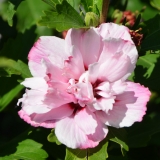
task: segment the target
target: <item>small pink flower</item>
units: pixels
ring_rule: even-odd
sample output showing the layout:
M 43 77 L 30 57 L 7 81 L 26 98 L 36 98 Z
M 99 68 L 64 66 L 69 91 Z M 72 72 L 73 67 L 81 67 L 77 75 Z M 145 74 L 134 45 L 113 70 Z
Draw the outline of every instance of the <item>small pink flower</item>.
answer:
M 97 146 L 101 140 L 105 138 L 108 132 L 107 126 L 112 126 L 117 128 L 130 126 L 137 121 L 142 121 L 142 118 L 146 110 L 146 103 L 148 102 L 150 94 L 149 90 L 139 84 L 127 81 L 126 80 L 133 70 L 134 70 L 138 54 L 135 46 L 130 36 L 128 28 L 111 23 L 101 24 L 99 28 L 91 28 L 86 31 L 82 29 L 78 30 L 74 29 L 70 29 L 67 34 L 65 40 L 52 36 L 48 36 L 40 37 L 38 41 L 33 46 L 29 54 L 29 67 L 33 77 L 31 78 L 26 78 L 22 84 L 28 88 L 23 96 L 18 103 L 22 102 L 22 108 L 19 112 L 20 117 L 33 126 L 42 126 L 48 128 L 55 128 L 55 133 L 59 141 L 71 148 L 91 148 Z

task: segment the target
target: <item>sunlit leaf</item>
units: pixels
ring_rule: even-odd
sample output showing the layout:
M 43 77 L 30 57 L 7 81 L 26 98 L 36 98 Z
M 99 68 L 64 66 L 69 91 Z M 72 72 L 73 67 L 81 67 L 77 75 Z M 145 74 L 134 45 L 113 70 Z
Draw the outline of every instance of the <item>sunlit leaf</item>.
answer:
M 135 11 L 139 11 L 144 10 L 144 12 L 142 14 L 142 18 L 145 20 L 147 20 L 151 18 L 157 14 L 158 12 L 158 10 L 156 10 L 147 2 L 149 1 L 142 0 L 144 1 L 140 0 L 133 0 L 135 1 L 131 0 L 128 0 L 127 6 L 126 10 L 129 10 L 135 12 Z
M 97 14 L 99 14 L 101 12 L 102 8 L 102 0 L 81 0 L 81 2 L 84 7 L 86 12 L 93 12 Z
M 111 127 L 109 127 L 109 133 L 108 138 L 109 140 L 114 142 L 120 145 L 122 154 L 125 155 L 125 151 L 129 151 L 129 148 L 127 144 L 126 143 L 126 134 L 127 134 L 125 130 L 123 129 L 118 129 Z
M 60 3 L 60 0 L 42 0 L 53 8 L 52 9 L 52 10 L 56 10 L 56 5 Z
M 160 1 L 158 0 L 150 0 L 151 5 L 157 9 L 160 10 Z
M 82 149 L 73 149 L 67 148 L 66 151 L 66 155 L 65 160 L 72 160 L 70 159 L 75 160 L 106 160 L 106 159 L 108 156 L 107 152 L 108 142 L 106 140 L 106 139 L 101 142 L 100 143 L 97 147 L 93 148 L 86 149 L 80 150 Z
M 3 1 L 1 2 L 0 0 L 0 14 L 3 18 L 5 20 L 8 22 L 9 26 L 13 26 L 13 18 L 16 12 L 16 10 L 18 6 L 22 1 L 20 0 L 16 0 L 18 1 L 14 1 L 12 4 L 10 1 Z M 1 31 L 2 33 L 2 30 Z
M 24 87 L 22 85 L 18 85 L 12 89 L 7 93 L 1 97 L 0 98 L 0 110 L 1 112 L 4 108 L 5 110 L 5 106 L 6 108 L 7 106 L 18 94 Z
M 20 75 L 21 74 L 18 70 L 17 71 L 15 67 L 16 65 L 16 61 L 12 60 L 13 59 L 9 59 L 2 57 L 0 57 L 0 67 L 1 71 L 3 69 L 5 72 L 6 70 L 6 76 L 11 76 L 13 74 Z M 0 76 L 5 76 L 3 74 L 1 75 Z
M 44 12 L 45 14 L 39 22 L 40 25 L 44 26 L 48 26 L 50 28 L 55 28 L 59 31 L 68 30 L 70 28 L 80 28 L 84 27 L 84 22 L 83 20 L 78 13 L 70 4 L 65 1 L 63 1 L 62 4 L 57 4 L 56 7 L 56 12 L 54 11 L 46 11 Z
M 50 134 L 49 134 L 47 138 L 49 142 L 53 142 L 57 144 L 58 145 L 62 144 L 60 143 L 62 142 L 59 142 L 55 134 L 54 129 L 52 129 Z
M 27 29 L 28 29 L 32 26 L 37 24 L 37 22 L 43 14 L 42 10 L 49 9 L 49 5 L 45 4 L 43 1 L 39 0 L 26 0 L 22 2 L 17 9 L 17 10 L 16 14 L 18 19 L 17 26 L 18 30 L 22 32 L 23 32 Z
M 160 75 L 158 74 L 160 66 L 160 54 L 153 54 L 154 52 L 152 54 L 148 54 L 144 56 L 139 57 L 136 68 L 133 73 L 129 80 L 136 81 L 134 82 L 140 83 L 148 87 L 152 90 L 160 90 L 160 82 L 159 84 L 160 79 Z
M 42 144 L 40 144 L 30 139 L 27 139 L 19 143 L 19 146 L 18 144 L 16 152 L 10 155 L 8 155 L 4 157 L 0 157 L 1 160 L 11 160 L 16 159 L 31 160 L 45 160 L 48 156 L 48 155 L 42 148 L 41 150 Z
M 81 4 L 81 0 L 67 0 L 67 1 L 78 13 L 80 10 Z
M 14 9 L 14 5 L 12 3 L 8 2 L 8 6 L 7 15 L 7 20 L 9 25 L 12 26 L 13 24 L 13 17 L 16 11 Z
M 13 74 L 20 75 L 24 78 L 30 77 L 32 76 L 27 65 L 23 62 L 20 60 L 17 61 L 17 62 L 11 59 L 9 59 L 1 57 L 0 60 L 0 68 L 4 69 L 8 74 L 8 76 L 12 75 Z

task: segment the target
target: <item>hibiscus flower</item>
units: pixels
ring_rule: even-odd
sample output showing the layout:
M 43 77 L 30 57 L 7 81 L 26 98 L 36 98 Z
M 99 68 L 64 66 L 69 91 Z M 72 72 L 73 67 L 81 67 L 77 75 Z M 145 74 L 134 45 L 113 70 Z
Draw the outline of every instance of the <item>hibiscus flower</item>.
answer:
M 98 145 L 100 141 L 104 139 L 108 132 L 107 126 L 110 126 L 118 128 L 131 126 L 134 122 L 142 120 L 146 110 L 146 103 L 148 102 L 150 94 L 149 90 L 140 84 L 127 81 L 128 77 L 134 69 L 138 55 L 135 45 L 132 40 L 127 27 L 118 25 L 113 23 L 105 23 L 96 28 L 93 27 L 87 30 L 83 29 L 78 30 L 74 29 L 69 30 L 65 39 L 61 39 L 54 36 L 42 36 L 34 45 L 30 51 L 28 56 L 29 62 L 29 68 L 33 76 L 30 78 L 26 78 L 22 84 L 27 88 L 23 98 L 19 99 L 18 106 L 22 101 L 22 108 L 19 112 L 20 117 L 25 121 L 35 127 L 41 126 L 47 128 L 55 128 L 55 133 L 59 141 L 71 148 L 79 148 L 83 149 L 88 148 L 92 148 Z

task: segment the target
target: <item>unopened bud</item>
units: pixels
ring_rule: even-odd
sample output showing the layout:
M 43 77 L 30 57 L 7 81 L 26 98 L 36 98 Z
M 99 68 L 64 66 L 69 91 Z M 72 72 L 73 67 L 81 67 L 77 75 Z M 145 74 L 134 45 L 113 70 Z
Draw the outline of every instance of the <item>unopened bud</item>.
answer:
M 98 15 L 94 14 L 96 13 L 91 12 L 87 12 L 85 16 L 85 22 L 86 26 L 94 26 L 95 27 L 99 25 L 99 19 Z

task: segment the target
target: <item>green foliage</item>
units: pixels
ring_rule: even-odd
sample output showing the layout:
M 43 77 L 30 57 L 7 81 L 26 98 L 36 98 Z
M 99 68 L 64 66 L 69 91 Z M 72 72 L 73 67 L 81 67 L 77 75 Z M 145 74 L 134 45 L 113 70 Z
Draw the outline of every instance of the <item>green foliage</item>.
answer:
M 125 155 L 125 151 L 129 151 L 129 148 L 127 144 L 126 145 L 127 138 L 127 134 L 125 130 L 123 129 L 118 129 L 111 127 L 109 127 L 109 133 L 108 138 L 109 140 L 114 142 L 120 145 L 122 154 Z
M 24 87 L 22 85 L 18 85 L 12 89 L 7 93 L 1 97 L 0 98 L 0 112 L 6 108 L 11 102 L 19 93 Z
M 154 54 L 156 52 L 152 52 L 154 53 L 150 54 L 149 53 L 144 56 L 139 57 L 139 60 L 138 58 L 136 69 L 135 69 L 133 74 L 132 75 L 129 79 L 130 80 L 137 82 L 149 87 L 152 90 L 156 90 L 156 91 L 160 90 L 160 82 L 159 84 L 160 79 L 160 75 L 158 74 L 160 66 L 160 54 Z
M 70 159 L 75 160 L 98 160 L 98 159 L 102 160 L 106 160 L 106 159 L 108 156 L 107 152 L 108 142 L 107 143 L 106 139 L 101 142 L 100 143 L 97 147 L 84 150 L 78 149 L 73 149 L 67 148 L 66 151 L 66 155 L 65 160 L 72 160 Z
M 57 144 L 58 145 L 62 144 L 60 143 L 62 142 L 59 142 L 55 134 L 54 129 L 52 129 L 50 134 L 49 134 L 47 138 L 49 142 L 53 142 Z
M 98 26 L 99 22 L 99 17 L 93 12 L 88 12 L 87 14 L 86 12 L 85 21 L 86 26 L 94 26 L 94 27 Z
M 17 149 L 15 153 L 4 157 L 1 157 L 0 160 L 11 160 L 16 159 L 31 160 L 45 160 L 48 156 L 46 152 L 42 149 L 41 150 L 42 145 L 30 139 L 27 139 L 23 141 L 18 144 Z
M 160 33 L 160 14 L 157 14 L 154 18 L 150 19 L 149 20 L 145 22 L 146 26 L 147 29 L 149 33 L 148 34 L 144 40 L 143 41 L 141 46 L 141 50 L 147 51 L 148 50 L 160 50 L 160 39 L 159 41 Z
M 86 28 L 90 26 L 98 26 L 99 22 L 98 17 L 102 9 L 102 0 L 96 1 L 98 0 L 81 0 L 75 1 L 77 0 L 65 0 L 61 1 L 55 0 L 42 0 L 48 4 L 52 7 L 52 11 L 44 11 L 45 15 L 46 16 L 43 16 L 39 22 L 40 25 L 45 26 L 52 28 L 54 28 L 58 31 L 69 30 L 67 29 L 74 28 Z M 92 12 L 92 20 L 88 20 L 88 15 L 91 14 Z M 81 16 L 85 14 L 83 13 L 86 13 L 85 18 L 85 23 L 84 21 L 84 17 Z M 83 6 L 84 8 L 80 7 Z M 85 25 L 86 22 L 86 27 Z M 94 17 L 93 15 L 94 13 Z
M 80 10 L 81 0 L 67 0 L 67 1 L 78 13 Z
M 53 8 L 52 9 L 52 10 L 56 11 L 56 6 L 58 3 L 59 5 L 61 1 L 59 0 L 42 0 Z
M 145 117 L 145 119 L 140 123 L 136 123 L 131 127 L 127 129 L 128 135 L 128 143 L 129 147 L 135 148 L 139 147 L 143 147 L 147 146 L 148 143 L 152 136 L 154 136 L 154 134 L 160 132 L 160 122 L 159 115 L 155 117 Z
M 18 19 L 17 27 L 20 32 L 24 32 L 25 30 L 30 28 L 31 26 L 36 25 L 38 20 L 43 13 L 42 11 L 46 9 L 49 9 L 49 6 L 44 3 L 40 0 L 26 0 L 24 1 L 18 6 L 16 14 Z
M 160 10 L 160 1 L 158 0 L 150 0 L 151 5 L 157 9 Z
M 0 14 L 4 20 L 6 20 L 8 22 L 9 26 L 13 26 L 13 18 L 16 12 L 16 8 L 18 7 L 19 3 L 15 4 L 14 4 L 9 1 L 5 1 L 7 2 L 0 2 Z
M 142 16 L 143 20 L 147 20 L 151 18 L 157 14 L 158 12 L 158 10 L 156 10 L 149 4 L 149 0 L 148 1 L 142 0 L 133 0 L 135 1 L 131 0 L 128 0 L 127 6 L 125 10 L 130 10 L 134 12 L 137 11 L 142 12 Z
M 23 62 L 20 60 L 17 61 L 17 62 L 11 59 L 3 58 L 4 57 L 0 58 L 0 68 L 4 69 L 6 72 L 4 72 L 8 74 L 5 76 L 11 76 L 12 74 L 21 75 L 22 77 L 23 78 L 27 78 L 32 76 L 28 67 L 28 65 L 27 65 Z M 4 76 L 2 75 L 0 75 L 0 76 Z
M 138 61 L 134 72 L 130 78 L 130 80 L 143 84 L 153 90 L 156 97 L 151 100 L 148 107 L 147 115 L 141 123 L 136 123 L 131 127 L 120 129 L 109 127 L 109 132 L 106 138 L 95 148 L 83 150 L 66 148 L 66 158 L 65 155 L 65 146 L 58 141 L 53 130 L 52 129 L 51 134 L 49 129 L 39 128 L 34 129 L 20 119 L 17 113 L 19 108 L 16 105 L 18 98 L 22 96 L 22 91 L 24 87 L 17 82 L 17 79 L 23 79 L 31 76 L 30 72 L 27 65 L 27 56 L 32 46 L 39 36 L 43 35 L 61 35 L 50 28 L 54 28 L 60 31 L 66 30 L 70 28 L 86 28 L 92 25 L 90 22 L 85 27 L 85 16 L 90 12 L 94 13 L 98 18 L 102 8 L 102 0 L 17 0 L 5 0 L 0 3 L 0 18 L 1 28 L 0 33 L 3 37 L 0 41 L 0 81 L 1 85 L 0 94 L 0 131 L 0 160 L 26 159 L 27 160 L 45 159 L 66 160 L 107 160 L 138 160 L 143 159 L 148 160 L 152 159 L 156 160 L 160 160 L 159 151 L 160 121 L 159 117 L 160 91 L 160 77 L 159 73 L 160 65 L 160 43 L 159 39 L 160 35 L 160 14 L 157 14 L 160 8 L 160 4 L 159 0 L 128 0 L 128 5 L 126 0 L 110 2 L 110 12 L 107 20 L 110 21 L 110 16 L 115 9 L 137 11 L 143 15 L 138 17 L 135 26 L 131 29 L 137 29 L 142 26 L 142 32 L 144 36 L 142 43 Z M 39 24 L 44 26 L 38 26 L 37 23 L 41 16 L 42 16 Z M 141 26 L 138 25 L 142 20 Z M 43 17 L 43 12 L 46 14 Z
M 51 28 L 55 28 L 59 31 L 68 30 L 70 28 L 83 28 L 84 26 L 84 22 L 83 20 L 73 7 L 68 3 L 65 1 L 64 0 L 61 4 L 57 4 L 56 7 L 56 12 L 54 11 L 44 11 L 45 15 L 39 22 L 40 25 L 43 25 Z
M 14 15 L 16 11 L 14 9 L 14 5 L 12 3 L 8 2 L 7 16 L 7 20 L 9 25 L 12 26 L 13 24 L 13 20 L 12 20 Z
M 81 0 L 82 5 L 83 5 L 86 12 L 93 12 L 98 15 L 99 15 L 100 11 L 101 13 L 102 7 L 102 0 Z

